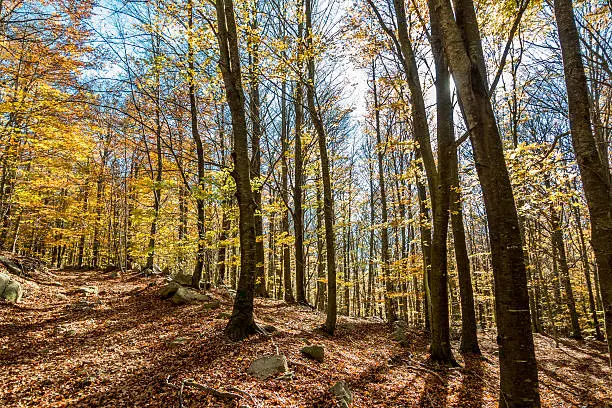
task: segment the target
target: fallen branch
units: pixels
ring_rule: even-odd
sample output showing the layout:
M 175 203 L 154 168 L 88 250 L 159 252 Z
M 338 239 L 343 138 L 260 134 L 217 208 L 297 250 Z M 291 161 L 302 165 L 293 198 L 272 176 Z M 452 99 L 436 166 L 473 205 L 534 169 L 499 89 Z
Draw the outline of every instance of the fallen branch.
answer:
M 170 374 L 166 380 L 166 385 L 177 390 L 179 402 L 179 408 L 183 408 L 183 392 L 185 387 L 190 387 L 204 391 L 218 398 L 239 399 L 243 399 L 247 398 L 251 401 L 253 405 L 257 405 L 253 396 L 245 391 L 239 389 L 235 387 L 229 387 L 227 391 L 221 390 L 198 383 L 191 379 L 187 379 L 183 380 L 180 387 L 177 385 L 170 382 Z
M 407 365 L 406 368 L 415 370 L 425 372 L 434 376 L 440 380 L 443 384 L 447 382 L 440 376 L 440 375 L 433 371 L 424 367 L 420 366 Z

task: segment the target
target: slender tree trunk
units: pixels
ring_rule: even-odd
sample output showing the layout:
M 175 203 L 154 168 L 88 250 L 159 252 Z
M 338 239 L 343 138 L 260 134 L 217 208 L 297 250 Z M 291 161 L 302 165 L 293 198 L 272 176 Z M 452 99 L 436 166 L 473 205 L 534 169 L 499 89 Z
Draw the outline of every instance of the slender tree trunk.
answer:
M 431 192 L 433 204 L 433 226 L 432 273 L 430 279 L 430 285 L 432 304 L 432 328 L 431 359 L 456 366 L 451 350 L 449 328 L 449 303 L 447 244 L 448 228 L 450 213 L 450 192 L 452 180 L 453 156 L 457 157 L 454 147 L 453 109 L 450 91 L 450 76 L 440 37 L 440 28 L 436 13 L 431 13 L 431 38 L 436 74 L 437 140 L 438 170 L 435 179 L 435 190 Z
M 310 56 L 307 62 L 308 77 L 307 86 L 307 96 L 308 108 L 317 136 L 319 148 L 323 188 L 324 218 L 325 227 L 327 272 L 328 286 L 327 290 L 328 296 L 327 315 L 324 327 L 329 334 L 333 334 L 336 328 L 337 312 L 336 262 L 335 244 L 333 201 L 329 159 L 327 149 L 327 140 L 323 122 L 315 100 L 315 64 L 312 52 L 312 0 L 306 0 L 306 10 L 305 14 L 306 24 L 306 48 Z
M 477 326 L 474 303 L 474 299 L 469 258 L 466 242 L 461 199 L 461 190 L 458 170 L 458 153 L 455 149 L 451 156 L 451 181 L 450 200 L 451 222 L 456 263 L 458 275 L 460 291 L 461 313 L 461 321 L 462 325 L 461 336 L 460 351 L 469 353 L 480 354 L 477 335 Z
M 569 272 L 569 266 L 568 266 L 560 218 L 556 210 L 552 204 L 550 207 L 551 227 L 552 231 L 553 243 L 557 249 L 558 260 L 559 264 L 561 281 L 564 287 L 565 293 L 565 300 L 569 311 L 572 330 L 570 337 L 581 340 L 582 336 L 580 327 Z
M 590 266 L 585 241 L 580 214 L 580 208 L 573 206 L 574 215 L 578 232 L 580 248 L 580 254 L 587 287 L 589 304 L 589 308 L 593 321 L 596 339 L 603 340 L 604 338 L 603 333 L 602 333 L 598 317 L 592 285 L 590 273 Z
M 281 147 L 282 151 L 281 176 L 282 185 L 281 190 L 281 195 L 283 200 L 283 204 L 288 207 L 283 210 L 281 223 L 282 230 L 285 235 L 285 238 L 289 237 L 288 181 L 288 126 L 286 100 L 284 89 L 282 96 L 281 119 Z M 290 248 L 285 239 L 282 245 L 282 280 L 279 287 L 284 287 L 284 299 L 287 303 L 291 303 L 295 302 L 292 286 L 291 271 Z M 296 101 L 296 130 L 297 128 L 297 107 Z M 286 88 L 286 83 L 282 85 Z
M 381 204 L 381 265 L 382 275 L 386 289 L 384 294 L 385 300 L 385 313 L 388 322 L 393 322 L 397 320 L 397 314 L 394 301 L 392 297 L 393 287 L 389 269 L 389 247 L 388 224 L 388 216 L 384 168 L 383 163 L 383 157 L 386 152 L 386 143 L 383 144 L 381 136 L 380 117 L 378 101 L 376 71 L 375 63 L 373 61 L 372 72 L 372 77 L 375 117 L 376 125 L 376 150 L 378 169 L 379 188 Z
M 317 231 L 317 252 L 318 256 L 317 265 L 317 280 L 316 303 L 317 309 L 321 311 L 325 311 L 325 299 L 326 295 L 325 284 L 325 264 L 323 226 L 323 202 L 321 196 L 322 195 L 321 190 L 320 183 L 316 183 L 316 193 L 317 205 L 316 209 Z
M 496 320 L 497 324 L 500 365 L 500 404 L 509 407 L 539 407 L 538 377 L 531 326 L 526 270 L 518 217 L 503 152 L 501 139 L 489 97 L 485 70 L 480 67 L 478 62 L 484 59 L 472 0 L 462 0 L 460 5 L 455 7 L 456 21 L 450 2 L 446 0 L 429 0 L 431 13 L 436 15 L 440 21 L 443 45 L 463 109 L 474 153 L 475 164 L 482 189 L 486 209 L 494 279 Z
M 569 118 L 573 147 L 580 172 L 591 220 L 591 239 L 598 270 L 609 355 L 609 364 L 612 365 L 612 196 L 610 171 L 599 154 L 591 123 L 587 82 L 580 49 L 580 42 L 571 0 L 554 0 L 554 7 L 561 47 L 568 101 Z
M 257 72 L 260 63 L 259 50 L 259 41 L 249 43 L 251 65 L 250 68 L 250 101 L 249 105 L 250 111 L 252 129 L 251 136 L 251 179 L 256 181 L 252 194 L 256 205 L 255 222 L 255 226 L 257 239 L 256 246 L 256 262 L 255 295 L 261 297 L 268 297 L 266 286 L 264 259 L 265 258 L 263 235 L 262 196 L 262 186 L 258 184 L 261 176 L 261 155 L 260 142 L 262 134 L 260 111 L 259 73 Z M 252 13 L 250 27 L 255 34 L 258 30 L 258 18 L 257 1 L 252 2 Z
M 223 78 L 227 102 L 230 108 L 234 141 L 234 150 L 232 154 L 234 162 L 234 168 L 231 173 L 236 183 L 236 194 L 239 210 L 240 258 L 240 274 L 237 291 L 231 316 L 225 331 L 232 340 L 240 340 L 259 330 L 254 321 L 253 310 L 254 290 L 256 271 L 256 239 L 255 216 L 256 205 L 253 198 L 250 176 L 250 163 L 248 153 L 248 136 L 245 106 L 245 98 L 242 83 L 240 64 L 240 54 L 238 46 L 238 37 L 232 0 L 215 0 L 218 27 L 217 35 L 220 51 L 219 65 Z
M 302 146 L 303 102 L 303 92 L 302 79 L 300 76 L 295 84 L 295 122 L 294 171 L 295 175 L 294 194 L 293 198 L 294 204 L 295 261 L 296 277 L 296 301 L 301 304 L 306 304 L 304 285 L 305 278 L 304 271 L 304 217 L 302 205 L 302 189 L 304 173 L 303 167 Z M 298 63 L 298 76 L 302 74 L 302 66 L 301 59 L 303 43 L 303 22 L 301 16 L 298 25 L 298 53 L 297 57 Z M 299 11 L 303 9 L 303 0 L 298 0 Z M 308 45 L 312 39 L 308 37 Z
M 204 179 L 205 175 L 205 167 L 203 143 L 199 132 L 198 121 L 198 113 L 196 96 L 195 67 L 195 61 L 192 36 L 194 27 L 193 20 L 193 0 L 188 0 L 188 27 L 189 31 L 188 48 L 189 89 L 191 129 L 192 137 L 196 145 L 197 161 L 197 173 L 198 181 L 196 193 L 197 225 L 198 238 L 197 243 L 196 261 L 191 284 L 194 288 L 199 289 L 201 283 L 203 272 L 205 249 L 205 212 L 204 193 L 206 188 Z M 225 217 L 224 211 L 222 217 Z

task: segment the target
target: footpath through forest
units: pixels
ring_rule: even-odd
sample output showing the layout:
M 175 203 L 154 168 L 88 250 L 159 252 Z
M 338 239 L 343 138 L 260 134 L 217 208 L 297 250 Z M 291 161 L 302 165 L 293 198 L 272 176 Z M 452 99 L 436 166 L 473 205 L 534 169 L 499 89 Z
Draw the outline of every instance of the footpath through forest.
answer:
M 389 326 L 378 320 L 340 317 L 337 335 L 330 337 L 317 329 L 325 317 L 307 307 L 289 306 L 279 301 L 257 300 L 256 319 L 263 325 L 273 325 L 277 330 L 270 336 L 258 335 L 236 344 L 222 335 L 232 304 L 228 291 L 212 290 L 212 301 L 177 306 L 159 297 L 159 290 L 165 283 L 162 277 L 147 278 L 136 274 L 112 275 L 97 271 L 55 271 L 56 285 L 27 284 L 24 299 L 15 305 L 0 300 L 0 407 L 187 407 L 331 407 L 336 405 L 330 387 L 338 381 L 344 381 L 353 392 L 353 407 L 496 407 L 498 376 L 497 359 L 493 333 L 481 333 L 483 358 L 457 355 L 461 368 L 443 369 L 427 365 L 427 338 L 423 332 L 407 330 L 405 347 L 394 341 Z M 612 407 L 611 373 L 606 364 L 605 343 L 561 339 L 557 349 L 552 338 L 535 335 L 543 407 Z M 278 353 L 286 355 L 290 372 L 284 379 L 258 380 L 246 372 L 255 358 Z M 306 343 L 324 345 L 325 355 L 323 362 L 308 359 L 299 352 Z M 179 398 L 180 386 L 187 378 L 210 389 L 186 385 Z

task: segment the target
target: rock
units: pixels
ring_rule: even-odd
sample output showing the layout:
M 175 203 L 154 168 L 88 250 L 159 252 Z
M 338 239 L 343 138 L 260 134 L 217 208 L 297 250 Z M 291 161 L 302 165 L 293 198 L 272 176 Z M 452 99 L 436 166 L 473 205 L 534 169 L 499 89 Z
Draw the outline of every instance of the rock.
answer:
M 182 285 L 188 286 L 191 285 L 192 281 L 192 274 L 188 274 L 182 271 L 178 272 L 172 276 L 172 281 L 176 282 Z
M 60 293 L 56 293 L 55 296 L 58 300 L 64 300 L 62 301 L 68 300 L 68 296 L 64 295 L 66 294 Z
M 76 292 L 79 293 L 87 295 L 98 295 L 99 290 L 97 286 L 85 286 L 78 288 Z
M 80 381 L 80 385 L 83 387 L 87 387 L 93 384 L 95 377 L 91 376 L 87 376 Z
M 215 300 L 204 304 L 203 307 L 206 310 L 211 310 L 218 309 L 220 306 L 220 302 L 219 302 Z
M 7 258 L 2 256 L 0 256 L 0 263 L 2 263 L 10 273 L 20 276 L 23 272 L 21 267 L 14 262 Z
M 321 345 L 312 345 L 310 346 L 306 346 L 301 349 L 301 353 L 305 355 L 307 357 L 311 359 L 313 359 L 319 362 L 323 362 L 324 358 L 324 347 Z
M 265 380 L 271 377 L 276 377 L 281 375 L 288 371 L 288 367 L 286 357 L 283 355 L 273 355 L 269 356 L 264 356 L 253 361 L 247 370 L 248 373 L 259 379 Z
M 348 408 L 353 401 L 352 393 L 344 381 L 338 381 L 332 386 L 330 390 L 337 400 L 339 406 L 343 408 Z
M 163 287 L 159 290 L 159 294 L 162 299 L 168 299 L 174 295 L 181 286 L 181 285 L 175 282 L 169 282 L 168 284 Z
M 188 337 L 179 337 L 175 339 L 168 343 L 168 347 L 172 348 L 176 348 L 186 344 L 193 340 L 192 338 Z
M 23 291 L 22 287 L 20 283 L 14 280 L 9 280 L 0 296 L 2 298 L 11 303 L 16 303 L 20 301 L 23 295 Z
M 210 297 L 204 294 L 198 293 L 192 290 L 181 286 L 175 292 L 170 299 L 171 302 L 176 305 L 182 305 L 196 301 L 209 301 Z
M 406 326 L 405 322 L 399 321 L 395 321 L 393 325 L 394 330 L 391 336 L 393 340 L 397 342 L 403 347 L 409 347 L 409 340 L 408 336 L 406 332 Z
M 157 265 L 153 265 L 153 267 L 148 267 L 143 269 L 142 272 L 145 276 L 160 275 L 163 273 L 161 268 Z
M 6 275 L 7 274 L 0 273 L 0 296 L 2 295 L 6 287 L 11 279 L 10 276 Z
M 110 273 L 119 269 L 118 267 L 113 264 L 109 264 L 105 267 L 104 272 L 106 273 Z
M 85 300 L 81 300 L 71 306 L 72 310 L 83 311 L 90 311 L 94 309 L 99 305 L 101 304 L 101 301 L 93 302 L 87 301 Z

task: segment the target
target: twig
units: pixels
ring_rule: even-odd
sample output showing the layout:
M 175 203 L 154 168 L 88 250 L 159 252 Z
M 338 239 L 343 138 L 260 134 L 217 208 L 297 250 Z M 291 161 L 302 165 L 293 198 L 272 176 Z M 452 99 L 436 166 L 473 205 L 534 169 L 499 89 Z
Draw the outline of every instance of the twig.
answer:
M 275 342 L 272 336 L 269 337 L 269 338 L 276 350 L 276 355 L 277 355 L 281 354 L 279 352 L 279 348 L 277 344 Z
M 420 371 L 425 372 L 434 376 L 439 379 L 442 384 L 445 384 L 446 382 L 440 375 L 433 371 L 426 368 L 420 366 L 406 365 L 405 368 L 412 369 L 418 371 Z
M 248 393 L 235 387 L 229 387 L 227 391 L 219 390 L 196 382 L 192 379 L 187 379 L 183 380 L 180 387 L 177 385 L 170 382 L 170 374 L 166 379 L 166 385 L 177 390 L 179 402 L 179 408 L 183 408 L 183 392 L 185 387 L 192 387 L 209 393 L 216 397 L 221 398 L 242 399 L 249 398 L 253 405 L 257 405 L 254 397 Z
M 184 382 L 182 383 L 180 387 L 174 384 L 169 382 L 171 375 L 168 375 L 166 379 L 166 385 L 177 390 L 179 402 L 179 408 L 183 408 L 183 398 Z
M 249 393 L 245 391 L 232 386 L 233 387 L 228 387 L 228 390 L 245 396 L 249 398 L 251 401 L 253 405 L 257 406 L 257 404 L 255 398 Z

